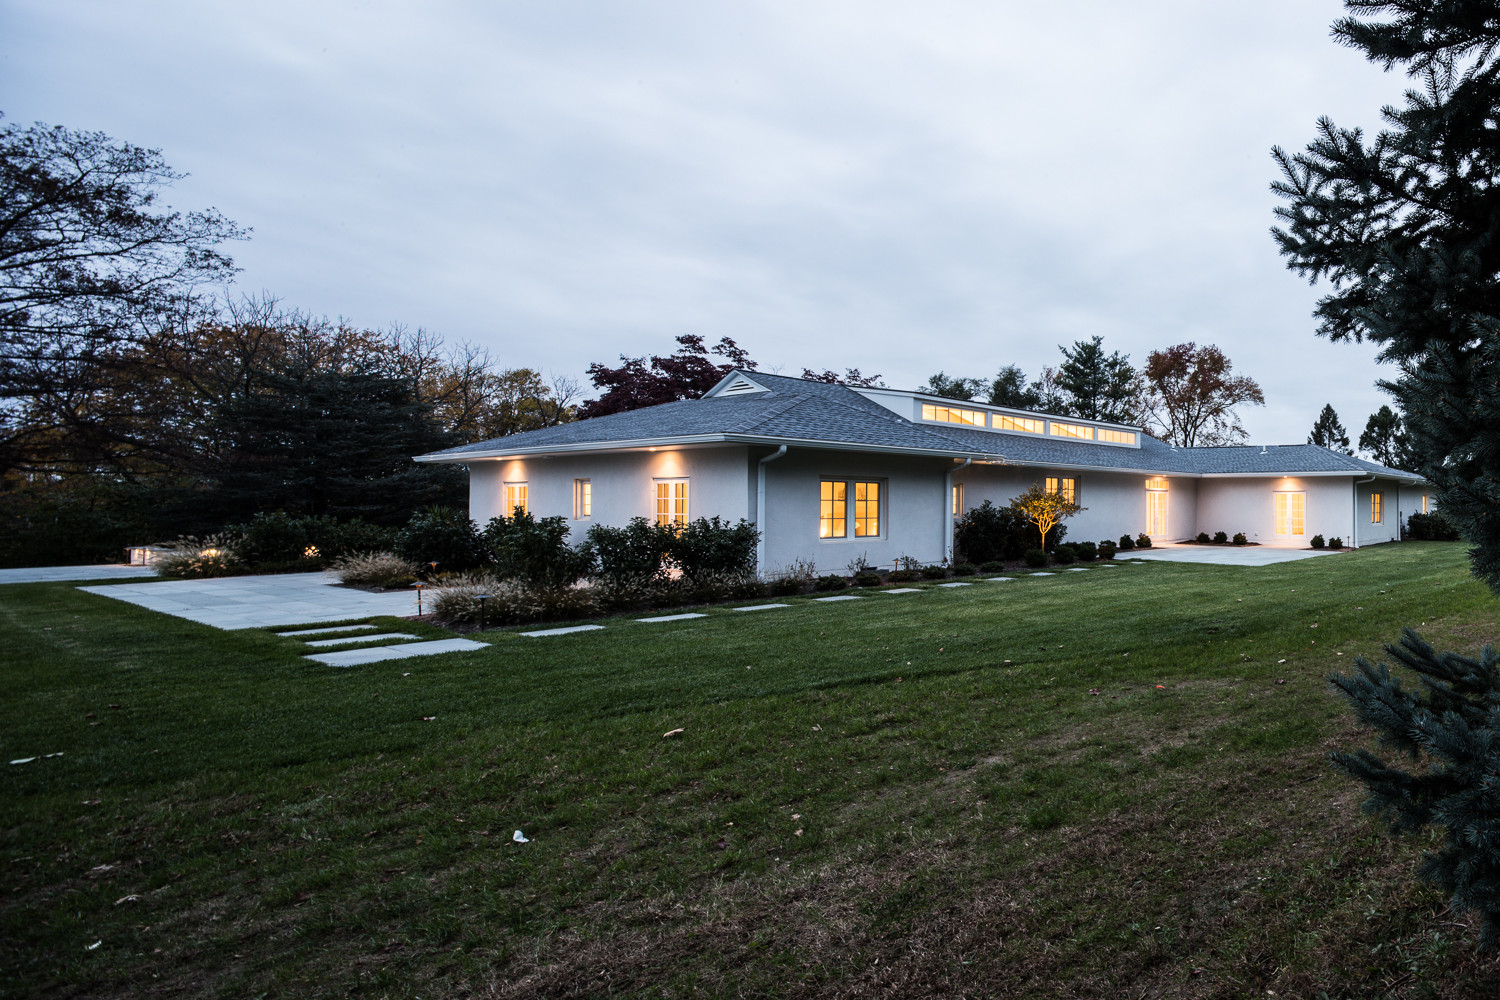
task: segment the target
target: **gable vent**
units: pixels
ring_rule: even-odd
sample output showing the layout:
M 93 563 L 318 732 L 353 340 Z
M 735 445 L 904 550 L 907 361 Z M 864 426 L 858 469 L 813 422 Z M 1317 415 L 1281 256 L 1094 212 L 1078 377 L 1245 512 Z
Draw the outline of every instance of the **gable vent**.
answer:
M 722 396 L 746 394 L 767 391 L 765 388 L 743 376 L 738 376 L 716 394 Z

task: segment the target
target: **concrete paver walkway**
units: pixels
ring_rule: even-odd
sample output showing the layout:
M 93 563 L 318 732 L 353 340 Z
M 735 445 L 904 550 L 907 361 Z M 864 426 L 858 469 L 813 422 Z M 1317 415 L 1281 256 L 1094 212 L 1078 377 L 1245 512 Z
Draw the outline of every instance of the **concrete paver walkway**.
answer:
M 1158 544 L 1149 549 L 1133 549 L 1128 558 L 1143 560 L 1237 566 L 1264 566 L 1320 556 L 1333 555 L 1343 550 L 1288 548 L 1264 545 L 1248 546 L 1235 546 L 1184 544 Z
M 155 570 L 149 567 L 120 564 L 99 564 L 95 565 L 0 569 L 0 584 L 71 581 L 76 580 L 124 579 L 156 576 Z
M 152 610 L 227 630 L 270 627 L 345 620 L 378 615 L 408 616 L 417 611 L 413 592 L 375 593 L 337 586 L 337 579 L 321 572 L 207 579 L 99 585 L 78 588 L 86 592 L 125 601 Z

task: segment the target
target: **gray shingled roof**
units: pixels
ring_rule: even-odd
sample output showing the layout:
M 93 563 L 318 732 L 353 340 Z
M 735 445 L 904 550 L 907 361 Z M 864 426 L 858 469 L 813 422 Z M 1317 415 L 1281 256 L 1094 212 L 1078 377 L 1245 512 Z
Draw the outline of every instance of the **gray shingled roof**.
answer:
M 725 436 L 739 440 L 812 441 L 841 446 L 1002 459 L 1011 464 L 1130 470 L 1151 473 L 1195 475 L 1342 473 L 1419 480 L 1417 476 L 1313 445 L 1174 448 L 1143 434 L 1140 449 L 1053 438 L 1038 438 L 973 429 L 955 425 L 937 426 L 912 422 L 845 386 L 747 371 L 767 392 L 680 401 L 517 434 L 418 456 L 422 461 L 463 461 L 470 456 L 537 453 L 551 449 L 586 450 L 593 444 L 604 450 L 614 444 Z

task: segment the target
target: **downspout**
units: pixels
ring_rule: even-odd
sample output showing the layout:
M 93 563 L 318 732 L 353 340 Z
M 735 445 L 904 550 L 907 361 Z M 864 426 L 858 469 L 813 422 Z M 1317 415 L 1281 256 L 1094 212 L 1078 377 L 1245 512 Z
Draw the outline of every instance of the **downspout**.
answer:
M 757 574 L 763 577 L 765 568 L 765 554 L 766 544 L 764 515 L 766 500 L 766 464 L 785 456 L 789 447 L 783 443 L 775 452 L 760 459 L 758 463 L 757 476 L 756 525 L 758 536 L 756 552 L 757 560 Z
M 1353 514 L 1351 528 L 1351 548 L 1358 548 L 1357 536 L 1359 519 L 1358 508 L 1358 485 L 1376 482 L 1377 477 L 1373 475 L 1364 480 L 1354 480 L 1353 485 L 1353 495 L 1352 500 Z
M 953 565 L 954 551 L 953 475 L 957 472 L 971 465 L 973 461 L 972 457 L 966 459 L 958 466 L 950 468 L 945 474 L 945 487 L 943 500 L 945 515 L 945 523 L 944 560 L 949 565 Z

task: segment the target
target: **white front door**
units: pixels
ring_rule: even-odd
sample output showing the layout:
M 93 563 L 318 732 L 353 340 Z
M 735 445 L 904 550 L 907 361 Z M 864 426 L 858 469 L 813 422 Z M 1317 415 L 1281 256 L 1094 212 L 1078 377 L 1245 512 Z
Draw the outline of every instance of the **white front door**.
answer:
M 1146 534 L 1154 540 L 1165 537 L 1167 533 L 1167 512 L 1168 492 L 1164 490 L 1148 490 L 1147 494 L 1148 506 L 1148 516 Z

